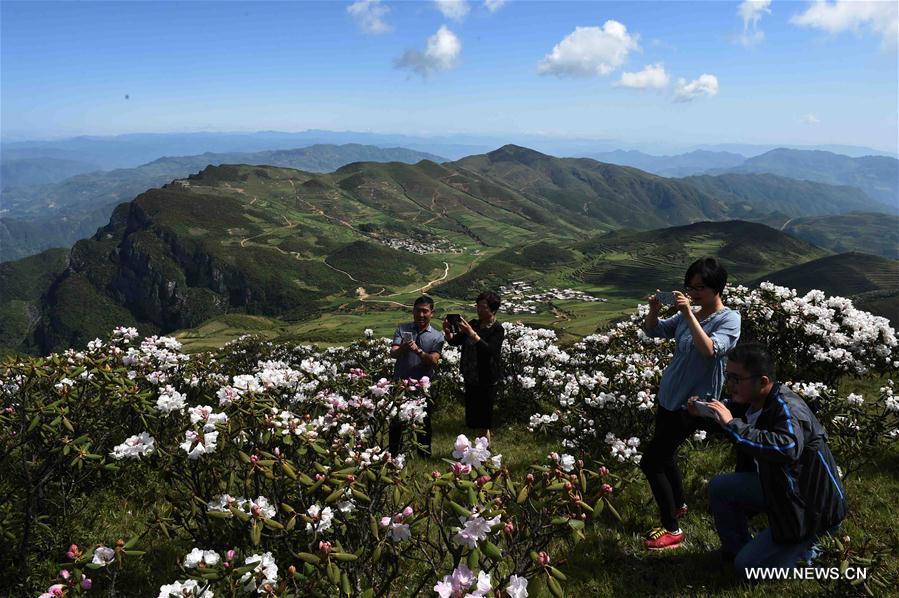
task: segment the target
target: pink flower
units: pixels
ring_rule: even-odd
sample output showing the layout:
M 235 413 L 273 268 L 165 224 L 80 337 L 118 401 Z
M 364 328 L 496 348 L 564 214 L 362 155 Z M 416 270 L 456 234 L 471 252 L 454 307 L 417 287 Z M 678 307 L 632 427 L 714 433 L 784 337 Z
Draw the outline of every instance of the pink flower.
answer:
M 601 466 L 598 471 L 599 475 L 604 477 L 604 476 L 608 475 L 609 471 L 607 467 L 603 466 Z
M 83 577 L 81 584 L 82 589 L 86 590 L 90 590 L 92 587 L 92 581 L 91 579 L 87 577 Z
M 601 486 L 601 489 L 604 494 L 610 494 L 614 491 L 613 490 L 612 486 L 606 483 Z
M 550 562 L 550 556 L 545 551 L 541 551 L 538 555 L 539 563 L 542 566 L 547 566 Z

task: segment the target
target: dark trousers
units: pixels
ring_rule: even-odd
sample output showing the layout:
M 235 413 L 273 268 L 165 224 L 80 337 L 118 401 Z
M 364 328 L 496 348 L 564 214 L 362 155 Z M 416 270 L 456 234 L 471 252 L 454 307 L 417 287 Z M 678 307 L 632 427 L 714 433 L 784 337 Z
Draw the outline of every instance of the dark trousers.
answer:
M 492 422 L 493 408 L 496 396 L 496 385 L 492 384 L 485 385 L 465 383 L 464 387 L 465 403 L 465 416 L 466 426 L 470 428 L 481 429 L 492 429 Z
M 421 455 L 431 455 L 431 446 L 432 430 L 430 413 L 432 406 L 429 400 L 426 407 L 425 416 L 422 429 L 416 432 L 416 441 L 425 448 L 423 449 L 418 449 Z M 404 425 L 398 420 L 394 420 L 391 424 L 389 430 L 389 450 L 392 456 L 396 456 L 400 453 L 401 449 L 402 434 Z
M 657 410 L 654 433 L 643 454 L 640 465 L 649 482 L 655 500 L 659 508 L 662 525 L 669 531 L 676 531 L 678 527 L 676 512 L 681 505 L 685 504 L 682 477 L 676 462 L 677 451 L 681 445 L 698 427 L 695 419 L 684 410 L 670 411 L 659 406 Z

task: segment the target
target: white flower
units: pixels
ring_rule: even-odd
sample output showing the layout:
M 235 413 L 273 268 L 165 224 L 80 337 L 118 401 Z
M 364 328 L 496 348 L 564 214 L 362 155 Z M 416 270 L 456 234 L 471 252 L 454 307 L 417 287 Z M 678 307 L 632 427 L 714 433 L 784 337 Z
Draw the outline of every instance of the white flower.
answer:
M 306 526 L 306 530 L 318 533 L 325 531 L 331 528 L 334 515 L 332 509 L 328 506 L 324 507 L 323 509 L 316 504 L 312 504 L 307 510 L 307 514 L 314 520 L 311 523 L 307 522 Z
M 209 432 L 214 431 L 217 425 L 227 423 L 229 417 L 224 413 L 213 413 L 211 406 L 195 406 L 189 410 L 190 418 L 191 422 L 195 424 L 202 422 L 203 426 L 204 432 Z
M 575 463 L 575 459 L 572 455 L 568 454 L 562 454 L 559 461 L 561 467 L 566 473 L 570 473 L 574 468 Z
M 442 598 L 455 598 L 464 596 L 467 598 L 480 598 L 486 595 L 491 589 L 490 575 L 482 570 L 475 579 L 472 572 L 464 565 L 459 565 L 451 575 L 443 576 L 445 577 L 432 588 Z M 476 589 L 470 593 L 471 585 L 476 585 Z
M 105 566 L 111 563 L 115 560 L 115 551 L 111 548 L 100 546 L 95 549 L 91 563 L 95 564 Z
M 477 547 L 477 543 L 485 539 L 492 529 L 501 524 L 501 516 L 497 515 L 489 520 L 476 513 L 472 513 L 467 519 L 459 518 L 463 523 L 463 528 L 457 528 L 457 532 L 453 538 L 455 542 L 473 549 Z
M 179 446 L 188 453 L 189 459 L 198 459 L 200 456 L 214 452 L 216 448 L 216 443 L 218 435 L 217 431 L 199 433 L 193 430 L 188 430 L 185 434 L 185 441 Z
M 240 582 L 245 584 L 244 590 L 248 592 L 255 590 L 260 594 L 268 592 L 265 588 L 267 584 L 273 586 L 277 585 L 278 575 L 278 568 L 270 552 L 262 554 L 251 555 L 245 560 L 245 564 L 249 565 L 254 563 L 258 563 L 254 569 L 246 573 L 240 578 Z
M 132 436 L 127 439 L 121 444 L 115 446 L 110 454 L 114 459 L 119 460 L 126 458 L 139 458 L 148 454 L 152 453 L 155 447 L 155 439 L 146 432 L 142 432 L 141 434 Z
M 864 399 L 862 395 L 853 393 L 850 393 L 847 398 L 847 402 L 851 405 L 860 405 L 864 403 Z
M 208 581 L 202 588 L 198 580 L 185 580 L 184 582 L 176 581 L 171 584 L 161 585 L 158 598 L 214 598 L 213 591 L 203 588 L 208 587 Z
M 698 441 L 697 442 L 705 440 L 707 436 L 707 432 L 704 430 L 698 430 L 694 433 L 693 437 L 694 441 Z
M 157 409 L 162 412 L 168 414 L 174 411 L 183 409 L 185 405 L 184 396 L 170 385 L 166 385 L 160 393 L 156 405 Z
M 505 588 L 510 598 L 528 598 L 528 593 L 527 589 L 528 583 L 527 578 L 512 574 L 509 579 L 509 585 Z
M 213 567 L 220 561 L 220 557 L 217 552 L 209 550 L 202 550 L 198 548 L 193 548 L 191 552 L 186 555 L 184 561 L 184 567 L 189 569 L 196 568 L 202 564 L 203 565 Z
M 489 443 L 486 437 L 482 437 L 476 438 L 474 447 L 464 434 L 458 435 L 454 445 L 453 457 L 460 460 L 464 464 L 470 465 L 475 468 L 481 467 L 482 463 L 491 457 L 488 447 Z

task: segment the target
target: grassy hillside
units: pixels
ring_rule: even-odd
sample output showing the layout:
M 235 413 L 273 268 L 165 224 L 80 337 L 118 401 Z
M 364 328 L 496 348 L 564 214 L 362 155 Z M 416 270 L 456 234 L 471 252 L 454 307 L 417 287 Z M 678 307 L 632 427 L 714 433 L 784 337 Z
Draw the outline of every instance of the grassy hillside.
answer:
M 791 219 L 783 229 L 787 234 L 839 253 L 856 252 L 873 254 L 892 259 L 899 259 L 899 216 L 876 213 L 852 213 L 836 216 L 822 216 Z
M 719 255 L 739 281 L 745 281 L 775 270 L 823 257 L 827 252 L 762 225 L 736 221 L 699 223 L 649 231 L 621 231 L 596 235 L 608 227 L 619 207 L 645 223 L 662 214 L 676 219 L 717 209 L 718 203 L 692 187 L 629 169 L 584 161 L 556 160 L 535 152 L 508 149 L 483 158 L 486 174 L 452 163 L 353 163 L 326 175 L 270 166 L 212 165 L 196 175 L 144 193 L 117 208 L 106 227 L 72 247 L 68 269 L 46 279 L 36 315 L 27 321 L 25 341 L 15 341 L 11 348 L 36 347 L 40 352 L 84 343 L 118 325 L 134 325 L 147 334 L 204 329 L 217 340 L 239 332 L 233 317 L 248 317 L 272 336 L 290 335 L 305 340 L 343 342 L 347 325 L 392 329 L 423 289 L 436 294 L 443 309 L 467 309 L 475 292 L 524 280 L 537 289 L 572 289 L 605 299 L 604 303 L 561 297 L 540 300 L 541 309 L 515 317 L 578 336 L 621 314 L 653 288 L 677 288 L 687 264 L 700 255 Z M 571 196 L 538 194 L 520 178 L 537 175 Z M 578 195 L 585 184 L 597 190 L 592 196 Z M 575 210 L 569 200 L 577 195 L 582 203 Z M 607 212 L 606 192 L 615 200 Z
M 106 223 L 115 206 L 132 199 L 144 191 L 200 171 L 210 165 L 233 164 L 270 165 L 316 172 L 329 172 L 349 163 L 361 161 L 397 161 L 414 163 L 424 159 L 441 160 L 440 156 L 401 148 L 385 148 L 355 144 L 341 145 L 314 145 L 306 148 L 245 153 L 208 153 L 192 156 L 164 157 L 138 167 L 77 175 L 55 184 L 37 185 L 3 192 L 4 217 L 0 222 L 0 261 L 17 259 L 51 247 L 70 247 L 75 241 L 89 236 Z

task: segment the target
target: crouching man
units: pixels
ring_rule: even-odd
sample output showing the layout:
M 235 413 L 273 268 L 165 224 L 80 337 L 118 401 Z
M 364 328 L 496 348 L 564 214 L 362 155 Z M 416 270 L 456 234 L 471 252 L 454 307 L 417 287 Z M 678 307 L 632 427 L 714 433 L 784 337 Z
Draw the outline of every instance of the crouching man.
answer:
M 733 560 L 737 575 L 747 577 L 747 569 L 757 567 L 793 567 L 800 558 L 808 558 L 816 538 L 825 533 L 835 531 L 847 513 L 845 492 L 841 484 L 834 459 L 828 447 L 826 432 L 803 400 L 790 390 L 776 383 L 773 360 L 761 344 L 746 344 L 734 348 L 727 357 L 726 380 L 734 403 L 748 406 L 743 418 L 735 418 L 725 404 L 717 401 L 707 403 L 714 417 L 737 447 L 737 468 L 735 473 L 719 474 L 709 484 L 710 507 L 721 542 L 724 559 Z M 748 518 L 757 513 L 766 513 L 770 526 L 752 538 L 748 527 Z M 692 398 L 687 404 L 691 415 L 701 415 L 702 405 Z

